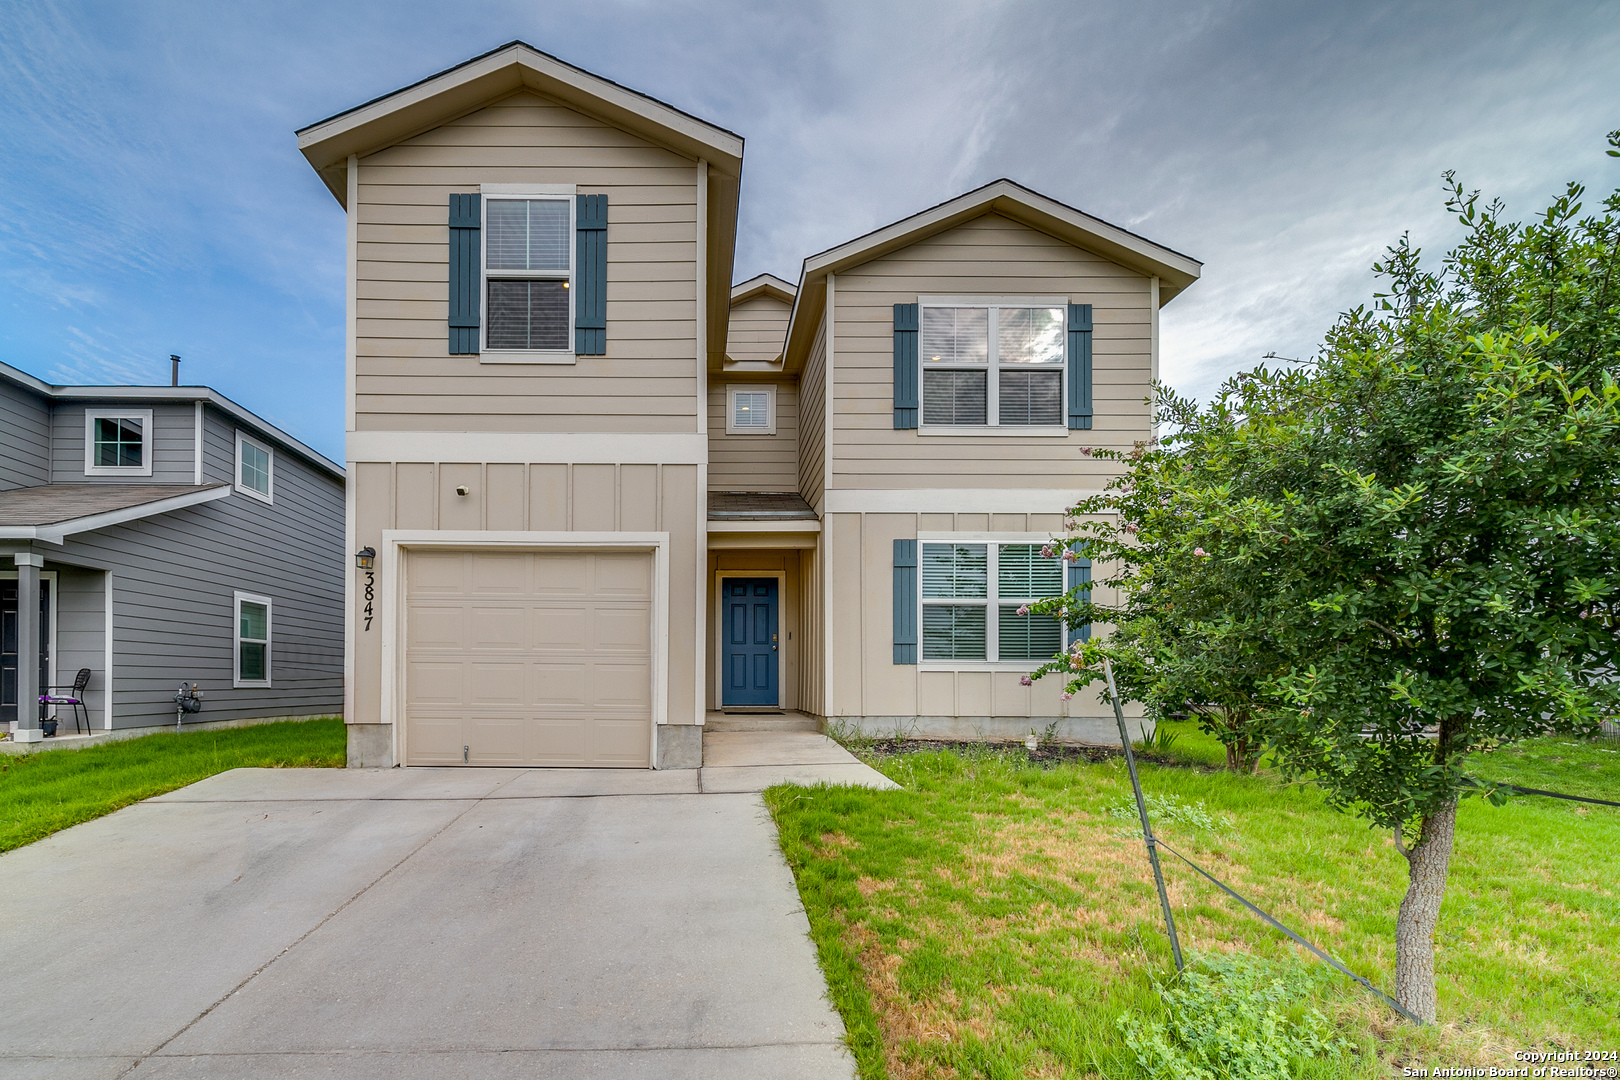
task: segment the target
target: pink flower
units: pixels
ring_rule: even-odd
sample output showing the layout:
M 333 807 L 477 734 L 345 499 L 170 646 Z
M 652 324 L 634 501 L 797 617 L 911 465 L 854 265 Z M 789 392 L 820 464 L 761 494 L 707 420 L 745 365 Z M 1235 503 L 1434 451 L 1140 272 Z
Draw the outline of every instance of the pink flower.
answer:
M 1055 550 L 1050 545 L 1042 546 L 1041 553 L 1041 557 L 1050 559 L 1056 555 Z
M 1081 447 L 1080 452 L 1082 456 L 1089 456 L 1093 453 L 1092 448 L 1088 447 Z
M 1061 700 L 1067 701 L 1072 699 L 1074 695 L 1069 692 L 1063 692 L 1060 696 Z
M 1030 608 L 1026 605 L 1022 605 L 1017 609 L 1016 614 L 1020 616 L 1024 616 L 1030 614 Z
M 1210 557 L 1209 553 L 1200 547 L 1196 547 L 1193 553 L 1196 557 L 1205 558 Z
M 1077 560 L 1078 556 L 1073 550 L 1065 550 L 1063 554 L 1063 559 L 1069 561 Z
M 1033 680 L 1030 675 L 1025 675 L 1020 678 L 1020 686 L 1033 686 Z

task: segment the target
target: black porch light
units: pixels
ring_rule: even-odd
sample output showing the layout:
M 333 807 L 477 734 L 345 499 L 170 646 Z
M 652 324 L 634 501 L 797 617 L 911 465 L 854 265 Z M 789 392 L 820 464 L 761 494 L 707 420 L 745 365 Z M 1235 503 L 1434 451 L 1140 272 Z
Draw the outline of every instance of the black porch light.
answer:
M 356 553 L 355 558 L 356 567 L 362 570 L 374 570 L 376 554 L 375 549 L 370 546 L 366 546 Z

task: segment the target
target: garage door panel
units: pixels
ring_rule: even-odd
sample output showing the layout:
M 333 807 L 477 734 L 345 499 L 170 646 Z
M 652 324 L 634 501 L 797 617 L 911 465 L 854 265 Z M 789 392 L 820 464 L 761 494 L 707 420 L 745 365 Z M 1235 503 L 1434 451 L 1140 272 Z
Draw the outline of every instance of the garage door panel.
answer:
M 603 597 L 624 597 L 643 598 L 651 595 L 651 560 L 645 554 L 628 554 L 598 555 L 594 557 L 595 580 L 594 587 L 596 595 Z
M 463 603 L 411 603 L 407 613 L 407 648 L 414 649 L 461 650 L 467 629 L 468 613 Z
M 537 650 L 582 653 L 588 649 L 590 610 L 586 605 L 562 605 L 553 603 L 544 605 L 534 605 L 526 608 L 530 629 L 530 639 Z
M 522 652 L 528 647 L 528 611 L 526 607 L 515 604 L 498 605 L 478 604 L 471 608 L 468 619 L 469 642 L 475 650 Z
M 461 764 L 464 745 L 469 764 L 647 767 L 651 740 L 651 556 L 645 553 L 481 551 L 412 553 L 407 571 L 406 693 L 407 761 L 411 764 Z
M 650 609 L 645 606 L 600 607 L 595 611 L 590 642 L 596 651 L 627 652 L 646 656 L 650 650 Z
M 468 593 L 474 596 L 508 596 L 526 593 L 529 556 L 521 552 L 476 552 L 466 556 L 470 563 Z
M 592 559 L 597 556 L 576 553 L 560 554 L 532 555 L 528 581 L 532 582 L 528 593 L 536 598 L 578 597 L 588 593 Z
M 407 674 L 407 704 L 414 706 L 453 706 L 459 708 L 466 699 L 467 684 L 464 663 L 459 658 L 443 660 L 411 660 Z
M 466 568 L 466 554 L 461 552 L 416 552 L 411 554 L 409 561 L 409 587 L 412 595 L 418 597 L 450 596 L 459 598 L 467 595 Z

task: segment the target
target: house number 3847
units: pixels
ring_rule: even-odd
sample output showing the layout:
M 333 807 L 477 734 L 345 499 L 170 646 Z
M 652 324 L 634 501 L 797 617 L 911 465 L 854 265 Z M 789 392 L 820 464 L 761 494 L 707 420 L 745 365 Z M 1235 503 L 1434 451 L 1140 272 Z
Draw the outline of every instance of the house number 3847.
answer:
M 365 603 L 363 611 L 365 622 L 364 630 L 370 631 L 373 618 L 373 609 L 375 576 L 374 571 L 367 570 L 365 574 L 364 599 Z

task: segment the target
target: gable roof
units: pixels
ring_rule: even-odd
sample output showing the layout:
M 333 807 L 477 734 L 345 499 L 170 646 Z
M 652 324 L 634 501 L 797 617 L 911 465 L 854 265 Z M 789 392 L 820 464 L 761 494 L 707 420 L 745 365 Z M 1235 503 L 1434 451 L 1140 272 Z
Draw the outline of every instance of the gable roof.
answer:
M 709 362 L 723 356 L 729 304 L 728 289 L 734 261 L 744 140 L 741 136 L 618 83 L 578 68 L 517 39 L 493 50 L 400 89 L 296 131 L 300 150 L 339 202 L 347 208 L 348 156 L 366 156 L 461 117 L 517 91 L 528 89 L 691 159 L 707 163 L 706 312 Z
M 848 270 L 984 215 L 996 213 L 1147 275 L 1159 277 L 1161 306 L 1199 278 L 1202 263 L 1004 178 L 805 259 L 783 354 L 790 360 L 808 351 L 825 304 L 826 275 Z
M 791 283 L 768 273 L 763 273 L 747 281 L 734 285 L 731 290 L 730 302 L 733 306 L 761 295 L 767 295 L 791 305 L 797 293 L 797 287 Z
M 744 138 L 649 96 L 572 65 L 517 39 L 489 52 L 296 131 L 299 148 L 341 204 L 346 200 L 346 157 L 367 155 L 439 126 L 525 87 L 690 157 L 708 161 L 712 171 L 740 180 Z
M 0 539 L 38 539 L 62 545 L 66 536 L 120 524 L 224 498 L 231 494 L 232 485 L 224 482 L 204 485 L 67 483 L 43 485 L 0 491 Z

